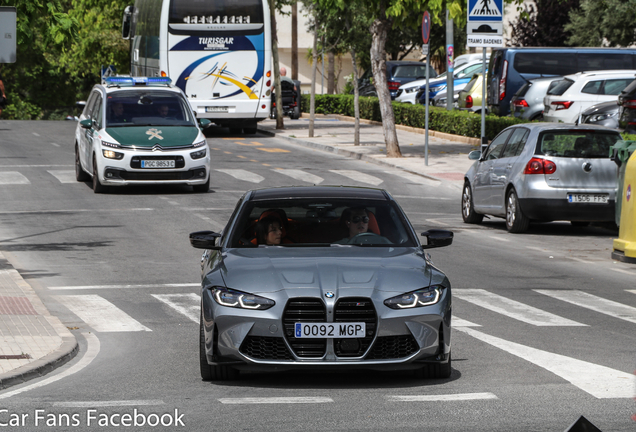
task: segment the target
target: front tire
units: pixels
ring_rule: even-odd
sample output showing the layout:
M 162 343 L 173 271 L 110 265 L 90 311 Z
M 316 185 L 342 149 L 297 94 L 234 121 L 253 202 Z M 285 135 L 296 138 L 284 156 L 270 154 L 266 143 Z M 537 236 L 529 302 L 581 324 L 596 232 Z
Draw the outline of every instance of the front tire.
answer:
M 90 180 L 90 176 L 84 170 L 81 165 L 78 146 L 76 144 L 75 149 L 75 168 L 76 180 L 79 182 L 85 182 L 89 180 Z
M 203 324 L 203 318 L 201 314 L 200 321 L 200 347 L 199 351 L 200 357 L 200 373 L 203 381 L 226 381 L 238 379 L 238 371 L 228 366 L 216 365 L 208 365 L 205 344 L 205 334 Z
M 468 181 L 466 181 L 463 188 L 462 197 L 462 216 L 464 223 L 477 224 L 482 223 L 484 215 L 476 213 L 474 209 L 474 204 L 473 197 L 470 185 Z
M 206 193 L 209 191 L 210 187 L 210 178 L 208 175 L 208 181 L 207 179 L 206 183 L 199 185 L 193 185 L 193 191 L 197 193 Z
M 527 231 L 530 220 L 522 213 L 516 193 L 514 189 L 513 189 L 508 192 L 506 200 L 506 227 L 509 232 L 514 233 L 519 233 Z
M 423 367 L 415 372 L 417 378 L 430 379 L 445 379 L 450 378 L 452 370 L 451 352 L 449 352 L 448 362 L 441 364 L 428 364 Z
M 93 159 L 93 171 L 92 184 L 94 193 L 97 194 L 105 193 L 106 191 L 106 187 L 102 185 L 99 179 L 97 165 L 95 157 Z

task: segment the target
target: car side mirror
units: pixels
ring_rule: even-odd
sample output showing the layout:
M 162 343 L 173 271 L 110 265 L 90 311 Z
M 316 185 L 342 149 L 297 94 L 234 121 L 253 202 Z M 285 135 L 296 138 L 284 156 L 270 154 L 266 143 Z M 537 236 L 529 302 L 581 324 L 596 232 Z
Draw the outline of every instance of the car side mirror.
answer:
M 80 121 L 80 126 L 85 129 L 90 129 L 93 125 L 93 120 L 89 118 L 90 119 L 85 119 Z
M 206 128 L 210 126 L 212 122 L 208 119 L 206 118 L 200 118 L 202 119 L 198 119 L 199 124 L 202 128 Z
M 481 157 L 482 151 L 480 150 L 473 150 L 475 151 L 471 151 L 468 155 L 469 160 L 479 160 Z
M 421 237 L 422 236 L 427 238 L 427 245 L 422 245 L 423 249 L 442 247 L 448 246 L 452 244 L 453 238 L 454 235 L 452 231 L 437 229 L 429 229 L 428 231 L 421 233 Z
M 216 239 L 222 236 L 221 234 L 211 231 L 197 231 L 189 234 L 190 243 L 192 247 L 200 249 L 221 250 L 221 247 L 216 245 Z

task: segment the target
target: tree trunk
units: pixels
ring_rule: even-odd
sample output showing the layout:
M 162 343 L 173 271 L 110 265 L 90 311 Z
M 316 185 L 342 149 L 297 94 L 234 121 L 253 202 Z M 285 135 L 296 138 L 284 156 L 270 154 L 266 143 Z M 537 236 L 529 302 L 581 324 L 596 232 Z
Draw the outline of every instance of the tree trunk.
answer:
M 296 1 L 292 5 L 291 17 L 292 21 L 291 24 L 292 28 L 291 43 L 291 80 L 298 80 L 298 18 L 298 6 Z
M 318 58 L 317 53 L 318 23 L 317 20 L 315 24 L 313 45 L 312 54 L 312 64 L 313 68 L 311 85 L 310 108 L 309 137 L 313 137 L 314 135 L 315 106 L 315 94 L 316 90 L 315 88 L 316 82 L 317 68 Z
M 276 129 L 284 129 L 282 102 L 282 93 L 280 81 L 279 59 L 278 52 L 277 35 L 275 11 L 275 0 L 269 0 L 270 13 L 272 36 L 272 54 L 274 65 L 273 64 L 274 74 L 275 91 L 276 111 Z
M 359 102 L 358 73 L 356 61 L 356 55 L 355 48 L 351 47 L 351 52 L 353 72 L 354 92 L 354 111 L 355 115 L 354 138 L 354 145 L 359 147 L 360 143 L 360 115 Z
M 370 57 L 375 88 L 378 95 L 380 110 L 382 118 L 382 125 L 386 146 L 387 157 L 402 157 L 398 141 L 395 125 L 395 120 L 391 102 L 391 98 L 388 87 L 386 73 L 385 47 L 388 31 L 392 25 L 391 20 L 387 19 L 384 10 L 381 10 L 379 17 L 375 19 L 370 28 L 372 35 L 372 43 L 370 53 Z
M 328 59 L 329 63 L 328 68 L 328 79 L 327 94 L 334 94 L 335 88 L 335 56 L 332 50 L 328 54 Z

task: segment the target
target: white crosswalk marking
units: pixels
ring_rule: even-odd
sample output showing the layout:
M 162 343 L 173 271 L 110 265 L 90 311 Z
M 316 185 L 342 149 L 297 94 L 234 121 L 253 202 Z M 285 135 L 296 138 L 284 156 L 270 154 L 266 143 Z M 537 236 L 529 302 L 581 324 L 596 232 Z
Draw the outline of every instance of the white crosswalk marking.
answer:
M 191 320 L 199 324 L 201 298 L 199 295 L 192 293 L 186 293 L 184 294 L 152 294 L 153 297 L 169 306 L 178 312 L 184 315 Z
M 425 177 L 398 170 L 393 171 L 385 171 L 386 173 L 398 176 L 403 178 L 413 183 L 429 186 L 436 187 L 442 184 L 440 181 L 429 179 Z
M 636 308 L 603 298 L 599 296 L 576 290 L 535 290 L 534 291 L 572 304 L 633 323 L 636 323 Z
M 76 315 L 96 331 L 101 332 L 119 332 L 142 331 L 153 331 L 143 325 L 102 297 L 95 295 L 61 295 L 53 297 L 63 304 Z
M 383 180 L 373 176 L 353 170 L 329 170 L 330 172 L 344 176 L 352 180 L 377 186 L 383 182 Z
M 457 317 L 458 316 L 453 316 L 451 321 L 451 325 L 453 328 L 458 327 L 481 327 L 481 325 L 477 324 L 471 322 Z
M 631 293 L 636 294 L 636 290 L 626 290 L 626 291 Z
M 313 184 L 319 184 L 325 180 L 320 177 L 310 173 L 305 172 L 301 170 L 291 169 L 274 169 L 275 172 L 288 176 L 297 180 L 302 181 Z
M 62 183 L 77 183 L 74 170 L 50 170 L 46 171 L 48 172 L 55 177 Z
M 264 398 L 250 397 L 245 398 L 222 398 L 217 400 L 224 404 L 296 404 L 319 403 L 330 403 L 334 402 L 332 398 L 326 397 L 268 397 Z
M 23 175 L 20 172 L 9 171 L 5 172 L 0 172 L 0 185 L 23 185 L 30 184 L 30 181 Z
M 528 361 L 557 375 L 584 391 L 599 399 L 614 398 L 633 398 L 636 381 L 636 377 L 632 374 L 565 356 L 544 351 L 519 344 L 495 337 L 467 327 L 455 329 L 487 343 Z
M 523 322 L 537 326 L 586 326 L 585 324 L 579 323 L 524 304 L 492 293 L 482 289 L 454 289 L 452 294 L 456 297 L 495 312 Z
M 423 402 L 446 401 L 455 401 L 478 400 L 486 400 L 499 399 L 494 393 L 466 393 L 464 394 L 431 395 L 391 395 L 386 397 L 389 401 L 402 402 Z
M 235 178 L 240 180 L 255 183 L 259 183 L 266 179 L 265 178 L 255 173 L 250 172 L 242 169 L 216 169 L 216 171 L 224 173 L 229 175 Z

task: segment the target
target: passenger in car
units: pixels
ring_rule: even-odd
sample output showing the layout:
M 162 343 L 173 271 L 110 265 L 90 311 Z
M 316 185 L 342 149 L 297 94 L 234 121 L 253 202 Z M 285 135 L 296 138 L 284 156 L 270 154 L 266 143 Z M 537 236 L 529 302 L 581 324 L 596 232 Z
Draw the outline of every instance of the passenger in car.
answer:
M 281 243 L 283 231 L 280 220 L 278 217 L 271 215 L 259 220 L 256 226 L 256 237 L 258 245 L 278 245 Z

